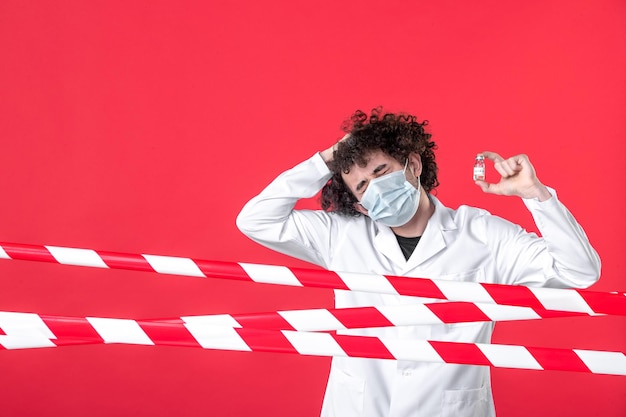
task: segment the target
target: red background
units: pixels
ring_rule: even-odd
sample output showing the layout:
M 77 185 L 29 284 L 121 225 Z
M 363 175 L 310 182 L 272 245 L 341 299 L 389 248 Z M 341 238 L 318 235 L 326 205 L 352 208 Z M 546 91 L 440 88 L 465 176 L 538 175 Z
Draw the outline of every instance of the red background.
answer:
M 357 2 L 133 1 L 47 1 L 3 0 L 0 4 L 0 219 L 0 241 L 296 266 L 309 266 L 258 246 L 237 232 L 234 219 L 242 205 L 280 172 L 340 139 L 340 123 L 357 108 L 368 110 L 377 105 L 413 113 L 430 121 L 430 129 L 439 145 L 440 183 L 438 197 L 449 206 L 475 204 L 535 230 L 531 220 L 518 199 L 483 195 L 470 181 L 474 153 L 487 149 L 504 154 L 529 153 L 542 181 L 557 188 L 560 196 L 583 225 L 603 261 L 602 278 L 593 290 L 624 291 L 624 163 L 626 128 L 626 4 L 622 0 Z M 182 348 L 108 345 L 0 352 L 0 413 L 4 416 L 319 415 L 329 359 L 278 354 L 224 352 Z M 0 260 L 0 310 L 66 315 L 142 318 L 332 306 L 330 291 Z M 498 369 L 492 373 L 498 415 L 623 416 L 626 409 L 626 377 Z M 626 321 L 619 317 L 559 319 L 497 324 L 494 342 L 570 348 L 626 350 Z

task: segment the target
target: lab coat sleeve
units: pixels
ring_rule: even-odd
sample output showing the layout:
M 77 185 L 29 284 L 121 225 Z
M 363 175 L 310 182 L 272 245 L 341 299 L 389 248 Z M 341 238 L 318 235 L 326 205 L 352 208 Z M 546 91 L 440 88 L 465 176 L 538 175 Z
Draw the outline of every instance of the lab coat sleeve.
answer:
M 243 207 L 236 220 L 237 226 L 242 233 L 258 243 L 279 252 L 325 267 L 329 264 L 329 255 L 336 230 L 335 215 L 319 210 L 293 210 L 298 200 L 315 196 L 322 188 L 332 175 L 321 156 L 317 153 L 307 160 L 282 173 L 263 190 Z
M 528 233 L 520 227 L 508 228 L 507 236 L 499 242 L 495 241 L 496 262 L 500 267 L 504 283 L 559 288 L 586 288 L 598 281 L 600 274 L 601 262 L 597 253 L 591 245 L 584 231 L 570 212 L 558 199 L 555 191 L 550 189 L 553 197 L 543 202 L 533 199 L 523 199 L 524 203 L 531 213 L 541 235 L 540 237 L 533 233 Z M 498 225 L 487 225 L 487 235 L 492 230 Z M 497 217 L 491 216 L 489 222 L 499 221 Z

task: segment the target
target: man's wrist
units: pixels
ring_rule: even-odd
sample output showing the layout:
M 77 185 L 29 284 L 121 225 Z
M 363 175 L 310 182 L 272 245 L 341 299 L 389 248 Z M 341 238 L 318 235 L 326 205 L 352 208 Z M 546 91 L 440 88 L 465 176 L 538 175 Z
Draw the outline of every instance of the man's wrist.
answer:
M 325 150 L 320 152 L 322 159 L 328 164 L 331 160 L 332 162 L 334 150 L 334 146 L 329 148 L 328 148 Z
M 548 188 L 544 185 L 543 184 L 539 184 L 536 188 L 531 194 L 533 194 L 527 198 L 532 198 L 537 200 L 540 202 L 546 201 L 552 197 L 552 195 Z

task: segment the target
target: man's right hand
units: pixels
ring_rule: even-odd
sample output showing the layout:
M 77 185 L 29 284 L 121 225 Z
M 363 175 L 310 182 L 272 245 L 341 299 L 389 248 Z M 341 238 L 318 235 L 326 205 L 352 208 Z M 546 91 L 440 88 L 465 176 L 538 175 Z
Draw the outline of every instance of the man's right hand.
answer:
M 351 135 L 348 133 L 341 139 L 336 143 L 330 147 L 325 150 L 320 152 L 320 154 L 325 162 L 328 164 L 329 162 L 333 160 L 334 152 L 336 149 L 338 144 L 346 139 Z

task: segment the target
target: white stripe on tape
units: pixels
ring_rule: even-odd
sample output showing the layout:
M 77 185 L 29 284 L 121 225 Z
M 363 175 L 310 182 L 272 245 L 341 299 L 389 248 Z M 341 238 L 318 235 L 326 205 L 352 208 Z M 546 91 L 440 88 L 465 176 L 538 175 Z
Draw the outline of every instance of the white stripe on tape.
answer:
M 146 345 L 154 345 L 151 339 L 150 339 L 136 321 L 127 319 L 100 318 L 96 317 L 85 317 L 106 343 L 122 343 Z
M 56 347 L 56 345 L 49 339 L 42 336 L 30 336 L 8 335 L 0 335 L 0 344 L 6 349 L 24 349 L 33 348 Z
M 445 363 L 445 362 L 433 347 L 425 340 L 410 340 L 388 339 L 381 339 L 382 342 L 394 357 L 399 359 L 441 363 Z
M 303 286 L 289 268 L 282 266 L 267 265 L 244 263 L 238 263 L 240 265 L 252 280 L 258 283 L 267 283 L 294 286 Z
M 50 246 L 44 246 L 60 264 L 104 268 L 108 268 L 108 267 L 99 255 L 94 250 L 88 249 L 74 248 Z
M 626 375 L 626 355 L 621 352 L 606 352 L 574 349 L 574 351 L 591 371 L 592 372 L 597 373 L 619 375 Z
M 347 356 L 346 352 L 342 349 L 338 343 L 334 340 L 330 334 L 322 333 L 287 331 L 282 331 L 283 334 L 299 353 L 305 355 L 341 356 Z
M 242 351 L 251 351 L 251 349 L 239 335 L 233 327 L 223 326 L 207 325 L 200 320 L 197 322 L 193 321 L 184 325 L 196 340 L 203 348 L 210 349 L 218 349 Z
M 502 367 L 526 369 L 530 369 L 543 370 L 543 368 L 525 347 L 512 345 L 508 346 L 502 345 L 480 344 L 476 344 L 477 346 L 495 367 Z
M 5 259 L 11 259 L 2 247 L 0 245 L 0 258 Z
M 322 309 L 316 309 L 312 310 L 304 310 L 278 311 L 278 314 L 282 316 L 293 328 L 299 331 L 317 331 L 332 330 L 345 329 L 345 326 L 334 316 L 327 310 Z
M 411 304 L 407 305 L 381 306 L 375 306 L 394 326 L 415 325 L 416 323 L 423 324 L 444 324 L 444 322 L 438 317 L 427 307 L 423 304 Z
M 467 301 L 489 303 L 493 303 L 495 302 L 484 287 L 480 283 L 438 280 L 434 282 L 449 301 Z
M 206 277 L 192 259 L 179 257 L 163 256 L 142 254 L 142 255 L 155 271 L 159 273 L 181 275 L 206 278 Z
M 30 313 L 6 312 L 0 312 L 0 327 L 5 334 L 0 336 L 0 344 L 6 349 L 37 348 L 42 347 L 52 347 L 57 346 L 49 339 L 55 339 L 56 337 L 38 315 Z
M 337 274 L 343 281 L 350 290 L 355 291 L 375 292 L 385 294 L 391 294 L 398 295 L 398 291 L 394 288 L 386 277 L 382 275 L 342 272 L 337 272 Z
M 541 316 L 536 313 L 532 308 L 527 307 L 502 305 L 483 303 L 476 303 L 475 305 L 487 316 L 493 321 L 523 320 L 537 319 L 541 319 Z
M 39 315 L 31 313 L 13 312 L 5 312 L 3 310 L 0 314 L 0 328 L 7 334 L 20 334 L 24 336 L 34 336 L 39 334 L 48 339 L 55 339 L 56 337 Z
M 548 288 L 542 288 L 528 287 L 546 309 L 576 312 L 585 312 L 589 314 L 594 314 L 594 312 L 579 294 L 573 290 L 564 290 Z

